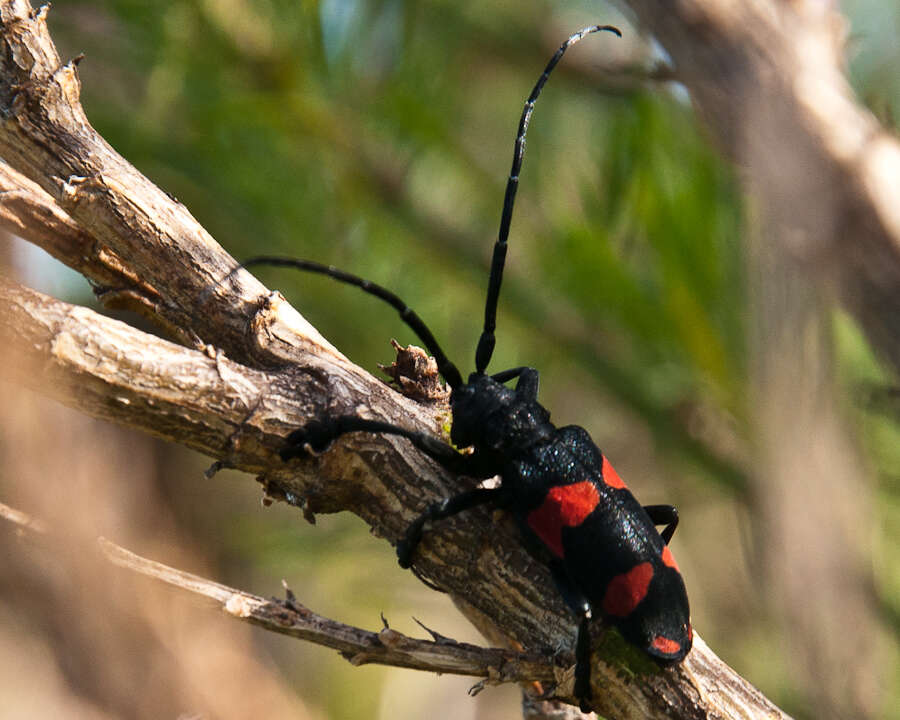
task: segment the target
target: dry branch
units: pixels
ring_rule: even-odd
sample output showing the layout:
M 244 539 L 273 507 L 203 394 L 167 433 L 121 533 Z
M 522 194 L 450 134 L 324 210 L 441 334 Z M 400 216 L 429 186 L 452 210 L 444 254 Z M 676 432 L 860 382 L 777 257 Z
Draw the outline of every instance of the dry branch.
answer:
M 294 637 L 336 650 L 354 666 L 372 663 L 432 672 L 462 675 L 488 679 L 489 683 L 538 681 L 553 686 L 566 669 L 549 665 L 544 657 L 497 649 L 488 649 L 443 638 L 427 641 L 409 637 L 388 627 L 386 620 L 381 631 L 373 632 L 341 623 L 319 615 L 298 603 L 285 584 L 286 600 L 267 599 L 143 557 L 105 538 L 98 538 L 99 550 L 106 559 L 114 565 L 209 599 L 231 617 L 254 624 L 269 631 Z M 33 535 L 50 535 L 47 524 L 0 502 L 0 518 Z
M 352 365 L 280 298 L 243 271 L 220 283 L 234 262 L 177 201 L 151 184 L 113 150 L 90 126 L 78 101 L 79 83 L 75 63 L 61 63 L 48 33 L 45 8 L 35 13 L 25 0 L 1 2 L 3 52 L 0 56 L 0 154 L 9 163 L 14 202 L 4 203 L 7 227 L 14 222 L 20 235 L 47 247 L 98 285 L 100 298 L 139 309 L 190 350 L 8 283 L 0 294 L 3 341 L 34 363 L 24 379 L 38 389 L 76 407 L 194 447 L 231 466 L 258 473 L 270 494 L 301 504 L 308 514 L 348 510 L 362 517 L 378 536 L 394 540 L 426 503 L 459 490 L 466 483 L 445 474 L 399 439 L 366 436 L 343 439 L 319 460 L 282 465 L 273 452 L 286 431 L 326 411 L 382 418 L 397 424 L 438 431 L 441 411 L 420 407 Z M 463 611 L 488 637 L 543 653 L 550 669 L 554 648 L 573 646 L 574 620 L 554 591 L 547 569 L 531 561 L 507 523 L 492 523 L 487 512 L 473 511 L 427 537 L 416 562 L 421 573 L 450 593 Z M 709 718 L 784 717 L 780 711 L 723 663 L 695 636 L 695 647 L 683 665 L 663 671 L 606 632 L 592 673 L 599 712 L 615 718 Z M 41 217 L 53 218 L 58 233 L 36 220 Z

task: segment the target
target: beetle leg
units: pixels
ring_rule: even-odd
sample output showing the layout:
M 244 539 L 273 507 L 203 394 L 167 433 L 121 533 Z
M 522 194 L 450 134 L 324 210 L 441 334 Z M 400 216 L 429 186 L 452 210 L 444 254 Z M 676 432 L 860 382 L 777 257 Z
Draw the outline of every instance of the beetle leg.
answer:
M 404 568 L 410 567 L 413 553 L 421 540 L 425 523 L 450 517 L 466 510 L 491 502 L 501 507 L 509 501 L 510 492 L 501 486 L 497 488 L 476 488 L 459 494 L 433 504 L 413 522 L 408 527 L 404 536 L 397 544 L 397 553 L 400 566 Z
M 533 401 L 537 400 L 539 385 L 539 373 L 535 368 L 522 368 L 516 388 L 516 395 L 524 400 Z
M 491 376 L 492 379 L 500 383 L 505 383 L 520 376 L 528 368 L 524 366 L 513 368 L 496 373 Z
M 332 442 L 342 435 L 352 432 L 365 432 L 397 435 L 405 438 L 421 451 L 449 471 L 455 474 L 479 478 L 492 477 L 495 473 L 483 467 L 477 454 L 462 455 L 451 446 L 432 435 L 407 429 L 380 421 L 366 419 L 353 416 L 341 416 L 336 418 L 320 421 L 314 421 L 288 435 L 287 444 L 279 453 L 283 461 L 325 451 Z
M 679 520 L 678 512 L 675 506 L 669 505 L 649 505 L 643 507 L 653 523 L 658 526 L 662 525 L 666 526 L 660 534 L 666 544 L 670 541 L 677 527 Z
M 592 698 L 591 679 L 591 640 L 589 626 L 592 618 L 590 609 L 586 608 L 581 615 L 576 644 L 576 659 L 574 693 L 579 702 L 580 710 L 585 713 L 591 712 L 592 708 L 591 702 Z
M 516 394 L 525 400 L 537 400 L 539 375 L 538 370 L 528 367 L 522 366 L 499 372 L 491 376 L 493 380 L 502 383 L 507 382 L 512 379 L 519 378 L 516 388 Z
M 592 611 L 590 603 L 580 590 L 574 587 L 562 563 L 558 560 L 553 560 L 549 564 L 555 583 L 563 599 L 567 605 L 579 618 L 579 624 L 575 650 L 575 660 L 574 696 L 579 700 L 580 709 L 586 713 L 591 711 L 592 690 L 591 685 L 591 648 L 590 625 L 592 618 Z

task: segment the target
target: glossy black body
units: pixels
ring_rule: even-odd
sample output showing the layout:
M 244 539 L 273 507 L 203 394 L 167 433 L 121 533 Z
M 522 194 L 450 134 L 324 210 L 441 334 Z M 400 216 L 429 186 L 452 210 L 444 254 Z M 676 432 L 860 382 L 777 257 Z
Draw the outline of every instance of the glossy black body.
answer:
M 517 390 L 511 390 L 489 376 L 473 374 L 468 383 L 454 390 L 450 398 L 453 415 L 451 438 L 456 446 L 473 446 L 472 466 L 480 477 L 501 476 L 503 490 L 492 501 L 513 513 L 532 554 L 550 565 L 564 598 L 576 613 L 583 613 L 585 600 L 594 615 L 604 615 L 627 639 L 664 663 L 682 659 L 691 648 L 692 637 L 689 606 L 685 585 L 678 569 L 666 565 L 662 558 L 666 542 L 656 529 L 654 520 L 626 487 L 611 486 L 604 477 L 604 465 L 610 467 L 586 430 L 578 426 L 554 427 L 548 411 L 537 402 L 537 370 L 522 369 Z M 576 526 L 561 529 L 562 556 L 555 555 L 530 524 L 528 517 L 545 503 L 549 490 L 588 481 L 596 488 L 597 502 L 589 514 Z M 603 613 L 603 600 L 613 579 L 627 573 L 642 563 L 650 563 L 653 572 L 645 598 L 624 618 Z M 676 652 L 662 652 L 651 645 L 654 637 L 664 636 L 680 646 Z M 678 517 L 669 506 L 655 506 L 650 509 L 660 520 L 659 507 L 672 511 L 664 521 L 670 538 Z

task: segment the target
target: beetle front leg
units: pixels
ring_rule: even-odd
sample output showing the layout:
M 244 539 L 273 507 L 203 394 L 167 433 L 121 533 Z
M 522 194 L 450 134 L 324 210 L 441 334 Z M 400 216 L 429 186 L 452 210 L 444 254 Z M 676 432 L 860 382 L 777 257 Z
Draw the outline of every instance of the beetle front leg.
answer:
M 504 383 L 510 380 L 518 378 L 518 382 L 516 388 L 516 394 L 522 399 L 528 401 L 536 401 L 538 395 L 539 379 L 539 374 L 536 369 L 524 366 L 523 366 L 499 372 L 490 377 L 498 382 Z
M 429 434 L 407 429 L 381 421 L 364 419 L 354 416 L 340 416 L 332 419 L 313 421 L 288 435 L 287 444 L 279 453 L 283 461 L 325 451 L 336 438 L 351 432 L 364 432 L 397 435 L 406 438 L 418 449 L 449 471 L 455 474 L 479 478 L 486 478 L 496 474 L 483 468 L 479 457 L 475 454 L 464 455 L 456 451 L 452 446 Z

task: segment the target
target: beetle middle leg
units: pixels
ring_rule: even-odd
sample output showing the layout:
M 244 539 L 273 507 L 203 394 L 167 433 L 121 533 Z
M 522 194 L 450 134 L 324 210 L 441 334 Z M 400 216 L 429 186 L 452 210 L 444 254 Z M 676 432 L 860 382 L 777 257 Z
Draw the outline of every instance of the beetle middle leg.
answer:
M 483 504 L 492 503 L 500 508 L 508 503 L 510 492 L 502 487 L 495 488 L 476 488 L 459 494 L 433 504 L 408 527 L 404 536 L 397 544 L 397 553 L 400 566 L 404 568 L 410 567 L 413 553 L 422 539 L 424 525 L 428 522 L 447 518 Z
M 678 512 L 675 506 L 671 505 L 648 505 L 643 507 L 653 523 L 658 526 L 662 525 L 666 526 L 660 534 L 666 544 L 668 545 L 677 527 L 679 520 Z

